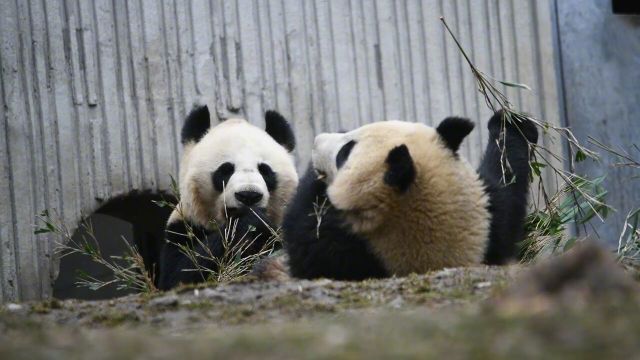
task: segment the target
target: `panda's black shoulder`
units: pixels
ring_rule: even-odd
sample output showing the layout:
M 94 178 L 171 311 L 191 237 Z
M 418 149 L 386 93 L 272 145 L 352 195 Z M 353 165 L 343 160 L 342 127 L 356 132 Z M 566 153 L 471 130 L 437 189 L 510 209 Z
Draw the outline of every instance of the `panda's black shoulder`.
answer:
M 334 208 L 330 203 L 326 195 L 326 186 L 324 182 L 317 180 L 314 171 L 309 169 L 301 179 L 295 196 L 287 209 L 283 223 L 285 249 L 289 257 L 289 265 L 292 277 L 311 279 L 316 278 L 329 278 L 339 280 L 361 280 L 369 278 L 378 278 L 388 276 L 388 272 L 371 250 L 368 241 L 350 231 L 344 222 L 342 213 Z

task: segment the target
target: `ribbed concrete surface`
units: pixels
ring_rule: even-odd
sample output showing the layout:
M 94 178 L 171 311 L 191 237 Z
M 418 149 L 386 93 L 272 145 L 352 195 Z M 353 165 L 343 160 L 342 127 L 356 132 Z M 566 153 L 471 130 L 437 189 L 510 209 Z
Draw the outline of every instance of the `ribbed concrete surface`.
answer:
M 527 83 L 536 90 L 530 93 L 511 90 L 507 93 L 526 110 L 556 122 L 559 113 L 552 34 L 552 1 L 438 1 L 434 0 L 380 1 L 252 1 L 106 0 L 89 1 L 9 0 L 0 5 L 0 64 L 1 68 L 0 149 L 0 300 L 32 299 L 49 296 L 56 268 L 53 256 L 54 238 L 33 235 L 34 215 L 45 208 L 58 210 L 71 226 L 98 207 L 101 201 L 134 190 L 167 190 L 171 174 L 176 174 L 179 156 L 179 131 L 183 117 L 194 103 L 207 103 L 221 119 L 236 111 L 261 125 L 264 109 L 276 108 L 293 121 L 300 146 L 297 153 L 300 169 L 307 161 L 315 133 L 350 128 L 372 121 L 394 118 L 435 124 L 450 114 L 466 115 L 481 123 L 462 150 L 477 164 L 486 136 L 484 121 L 490 116 L 467 67 L 437 18 L 444 15 L 479 67 L 499 78 Z
M 640 57 L 640 16 L 626 16 L 612 14 L 610 0 L 597 0 L 587 1 L 571 0 L 557 2 L 565 97 L 568 122 L 579 140 L 586 142 L 590 136 L 617 149 L 624 151 L 636 159 L 640 155 L 636 147 L 640 145 Z M 595 219 L 587 227 L 578 229 L 583 236 L 586 232 L 597 233 L 602 243 L 616 247 L 628 213 L 640 205 L 640 183 L 636 168 L 615 166 L 622 159 L 601 150 L 602 162 L 585 161 L 577 165 L 577 171 L 595 176 L 608 175 L 603 185 L 608 190 L 606 202 L 618 210 L 610 215 L 605 223 Z

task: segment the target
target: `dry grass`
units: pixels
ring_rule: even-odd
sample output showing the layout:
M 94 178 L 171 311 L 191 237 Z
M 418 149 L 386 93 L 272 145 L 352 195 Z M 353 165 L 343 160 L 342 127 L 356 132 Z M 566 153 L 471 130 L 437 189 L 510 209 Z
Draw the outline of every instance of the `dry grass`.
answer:
M 153 274 L 148 273 L 145 268 L 144 261 L 137 248 L 123 237 L 121 239 L 125 245 L 125 251 L 123 255 L 105 257 L 102 253 L 97 240 L 90 220 L 83 220 L 76 231 L 81 235 L 79 240 L 75 240 L 73 231 L 61 220 L 60 216 L 52 215 L 46 210 L 39 214 L 38 219 L 43 226 L 35 230 L 35 234 L 46 233 L 51 233 L 58 236 L 58 240 L 55 252 L 61 259 L 68 255 L 77 254 L 87 256 L 94 262 L 105 268 L 113 275 L 112 279 L 105 281 L 98 279 L 79 269 L 76 285 L 94 290 L 100 289 L 106 286 L 114 286 L 119 290 L 132 290 L 145 293 L 152 293 L 157 291 L 153 279 Z
M 178 247 L 181 253 L 189 259 L 194 268 L 183 271 L 198 272 L 204 281 L 219 283 L 224 283 L 238 279 L 249 273 L 257 261 L 272 254 L 281 246 L 281 230 L 273 228 L 255 212 L 251 210 L 269 231 L 270 235 L 256 253 L 246 253 L 264 234 L 252 235 L 256 228 L 249 228 L 244 233 L 240 233 L 241 229 L 238 229 L 238 220 L 227 216 L 228 224 L 219 224 L 213 219 L 209 220 L 209 225 L 218 232 L 222 241 L 223 256 L 219 257 L 214 255 L 206 240 L 198 238 L 189 223 L 185 221 L 186 234 L 175 234 L 188 238 L 186 243 L 169 242 L 168 244 Z M 181 207 L 175 204 L 165 201 L 160 206 L 168 206 L 179 213 L 179 218 L 184 219 Z M 177 183 L 172 178 L 172 190 L 176 199 L 180 198 Z M 212 268 L 201 265 L 204 263 L 213 263 Z M 224 213 L 227 214 L 226 204 Z
M 252 236 L 254 229 L 250 229 L 241 234 L 238 228 L 238 219 L 230 219 L 228 226 L 220 226 L 213 221 L 222 241 L 223 256 L 219 257 L 215 256 L 204 239 L 199 239 L 186 221 L 187 234 L 176 234 L 188 238 L 188 242 L 184 243 L 169 242 L 169 244 L 178 247 L 181 253 L 189 258 L 194 267 L 182 271 L 198 272 L 205 281 L 217 283 L 224 283 L 238 279 L 250 272 L 257 261 L 274 253 L 279 247 L 281 240 L 280 230 L 268 227 L 271 234 L 257 252 L 247 254 L 247 252 L 262 235 Z M 214 263 L 212 269 L 201 264 L 205 263 Z M 259 216 L 254 212 L 255 217 Z

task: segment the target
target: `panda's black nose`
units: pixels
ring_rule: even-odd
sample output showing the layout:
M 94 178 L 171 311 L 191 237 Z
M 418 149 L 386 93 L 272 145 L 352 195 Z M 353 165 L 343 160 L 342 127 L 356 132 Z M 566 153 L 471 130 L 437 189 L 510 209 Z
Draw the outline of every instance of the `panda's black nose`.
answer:
M 263 194 L 253 191 L 241 191 L 235 193 L 235 198 L 242 203 L 247 206 L 249 206 L 253 205 L 257 203 L 263 198 Z

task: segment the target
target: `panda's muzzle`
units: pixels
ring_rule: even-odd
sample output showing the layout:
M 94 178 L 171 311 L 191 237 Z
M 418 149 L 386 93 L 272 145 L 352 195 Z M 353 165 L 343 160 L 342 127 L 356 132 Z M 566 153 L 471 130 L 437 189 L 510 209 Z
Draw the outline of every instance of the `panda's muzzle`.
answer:
M 356 143 L 348 134 L 338 133 L 325 133 L 315 136 L 314 145 L 312 151 L 312 165 L 318 180 L 321 180 L 328 184 L 332 182 L 339 169 L 344 163 L 348 157 L 349 153 Z
M 252 206 L 258 203 L 262 200 L 263 196 L 263 194 L 259 192 L 253 191 L 239 191 L 234 194 L 234 196 L 238 201 L 246 206 Z

